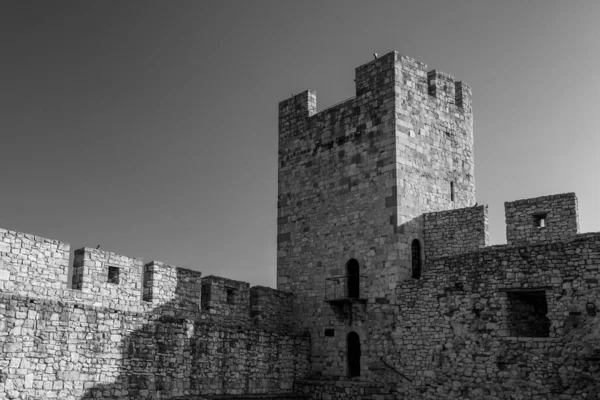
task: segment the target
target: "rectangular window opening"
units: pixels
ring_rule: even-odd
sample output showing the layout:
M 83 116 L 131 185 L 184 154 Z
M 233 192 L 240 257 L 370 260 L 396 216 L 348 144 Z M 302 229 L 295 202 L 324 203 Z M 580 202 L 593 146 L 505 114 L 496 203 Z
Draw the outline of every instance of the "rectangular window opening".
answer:
M 328 337 L 332 337 L 336 334 L 335 333 L 334 329 L 325 329 L 325 336 Z
M 546 293 L 544 290 L 533 290 L 529 291 L 519 291 L 507 292 L 508 307 L 509 315 L 509 326 L 510 336 L 517 337 L 549 337 L 550 321 L 547 316 L 548 312 Z
M 543 228 L 547 227 L 547 213 L 540 213 L 534 215 L 534 225 L 538 228 Z
M 455 201 L 455 197 L 454 182 L 450 182 L 450 195 L 451 201 Z
M 235 289 L 231 288 L 226 288 L 226 298 L 227 304 L 231 305 L 235 304 Z
M 108 283 L 115 284 L 119 284 L 120 280 L 120 268 L 112 266 L 108 266 Z

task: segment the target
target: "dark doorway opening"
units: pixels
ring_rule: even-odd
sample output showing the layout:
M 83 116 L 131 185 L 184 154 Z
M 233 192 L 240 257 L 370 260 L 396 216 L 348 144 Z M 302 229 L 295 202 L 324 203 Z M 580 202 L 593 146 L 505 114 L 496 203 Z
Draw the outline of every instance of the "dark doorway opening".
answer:
M 348 370 L 348 377 L 356 377 L 360 376 L 360 367 L 361 347 L 359 335 L 355 332 L 350 332 L 347 337 L 347 348 Z
M 509 311 L 509 327 L 511 336 L 522 337 L 549 337 L 549 332 L 551 323 L 547 316 L 548 311 L 545 290 L 533 290 L 531 291 L 523 291 L 507 292 Z
M 412 242 L 411 247 L 412 269 L 412 278 L 416 279 L 420 279 L 421 275 L 421 263 L 422 265 L 421 256 L 421 246 L 419 240 L 415 239 Z
M 355 259 L 351 259 L 346 263 L 347 281 L 347 290 L 348 298 L 359 298 L 360 294 L 359 262 Z

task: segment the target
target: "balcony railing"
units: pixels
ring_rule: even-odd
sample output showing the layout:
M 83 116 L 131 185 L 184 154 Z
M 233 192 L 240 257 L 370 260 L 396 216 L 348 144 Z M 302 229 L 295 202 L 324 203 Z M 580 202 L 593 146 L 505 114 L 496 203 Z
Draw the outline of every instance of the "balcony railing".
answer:
M 366 275 L 346 275 L 344 276 L 331 277 L 325 279 L 325 301 L 332 303 L 366 302 L 365 290 L 366 288 Z

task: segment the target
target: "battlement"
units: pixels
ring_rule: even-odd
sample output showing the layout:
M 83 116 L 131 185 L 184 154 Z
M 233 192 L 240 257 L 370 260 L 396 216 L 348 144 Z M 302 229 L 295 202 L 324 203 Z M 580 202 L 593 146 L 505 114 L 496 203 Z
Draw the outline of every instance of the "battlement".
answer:
M 86 247 L 74 251 L 72 288 L 67 288 L 69 256 L 69 244 L 24 233 L 0 229 L 0 291 L 42 298 L 59 299 L 64 301 L 143 313 L 155 309 L 160 309 L 162 313 L 183 312 L 191 318 L 201 312 L 213 318 L 218 318 L 229 324 L 250 324 L 274 331 L 287 331 L 291 326 L 291 294 L 260 286 L 251 288 L 249 283 L 213 276 L 202 278 L 201 272 L 171 265 L 158 261 L 144 263 L 142 259 Z
M 507 245 L 536 242 L 548 240 L 565 240 L 571 238 L 579 233 L 578 205 L 575 193 L 567 193 L 508 202 L 505 203 Z
M 141 297 L 141 275 L 143 263 L 141 259 L 124 256 L 101 250 L 89 248 L 83 248 L 75 251 L 73 271 L 72 287 L 85 293 L 89 293 L 121 300 L 125 302 L 138 301 Z
M 190 310 L 199 310 L 201 306 L 201 272 L 169 265 L 158 261 L 152 261 L 144 266 L 144 277 L 143 300 L 151 303 L 154 307 L 163 306 L 168 303 L 171 308 Z
M 40 286 L 58 289 L 65 287 L 68 279 L 69 249 L 69 244 L 59 241 L 19 232 L 0 229 L 0 289 L 7 290 L 16 290 L 33 291 Z
M 470 114 L 472 110 L 472 90 L 465 82 L 455 81 L 453 76 L 435 69 L 427 71 L 427 65 L 393 51 L 356 68 L 355 73 L 355 96 L 318 111 L 316 91 L 307 90 L 293 96 L 279 103 L 279 129 L 280 135 L 284 133 L 297 134 L 305 131 L 307 127 L 317 121 L 334 120 L 355 115 L 361 112 L 368 102 L 376 100 L 380 107 L 401 100 L 394 97 L 394 92 L 404 91 L 422 95 L 424 100 L 457 112 Z
M 505 210 L 507 241 L 507 246 L 519 245 L 550 241 L 567 241 L 576 237 L 579 233 L 577 199 L 574 192 L 519 200 L 505 203 Z M 476 251 L 489 245 L 487 206 L 478 206 L 424 214 L 424 228 L 425 258 L 430 260 L 465 253 Z
M 488 212 L 487 206 L 478 206 L 430 213 L 424 215 L 424 227 L 425 259 L 433 259 L 477 250 L 489 245 Z

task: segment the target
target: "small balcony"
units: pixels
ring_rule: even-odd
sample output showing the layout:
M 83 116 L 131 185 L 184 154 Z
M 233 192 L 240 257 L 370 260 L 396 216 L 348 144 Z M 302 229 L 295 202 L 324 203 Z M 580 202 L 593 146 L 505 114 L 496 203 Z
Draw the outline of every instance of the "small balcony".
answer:
M 344 276 L 331 277 L 325 279 L 325 301 L 335 305 L 341 305 L 349 303 L 366 303 L 367 301 L 365 294 L 366 280 L 366 275 L 346 275 Z

